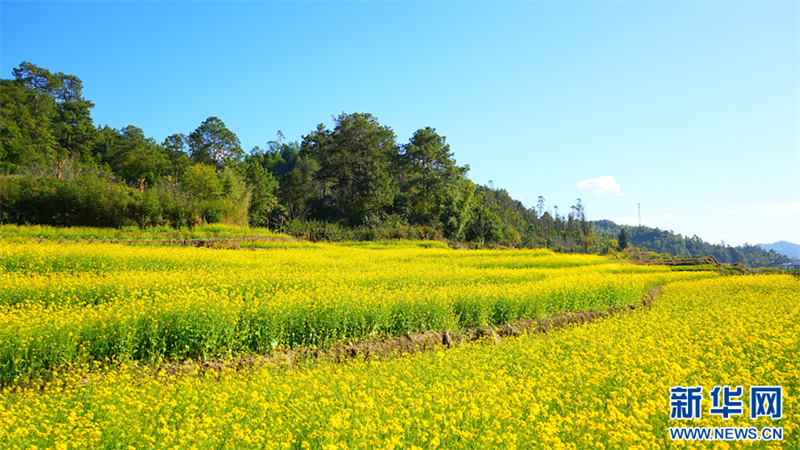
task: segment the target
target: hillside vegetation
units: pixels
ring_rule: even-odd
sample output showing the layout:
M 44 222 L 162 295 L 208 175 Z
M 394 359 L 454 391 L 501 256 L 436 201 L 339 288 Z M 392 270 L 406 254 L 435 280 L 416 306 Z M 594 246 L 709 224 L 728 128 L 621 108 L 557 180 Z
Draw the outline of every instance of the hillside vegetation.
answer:
M 538 209 L 527 209 L 500 190 L 476 185 L 467 178 L 468 166 L 459 166 L 445 137 L 429 126 L 420 128 L 403 144 L 391 129 L 369 113 L 343 113 L 335 117 L 333 129 L 320 123 L 299 141 L 287 142 L 279 131 L 277 139 L 245 152 L 236 134 L 218 117 L 209 117 L 194 130 L 172 134 L 159 144 L 133 124 L 120 129 L 95 125 L 90 113 L 95 104 L 84 97 L 81 79 L 24 62 L 13 71 L 14 78 L 0 81 L 2 124 L 0 128 L 0 223 L 66 226 L 121 227 L 186 227 L 216 223 L 269 228 L 315 241 L 368 240 L 392 238 L 437 239 L 521 247 L 547 247 L 565 251 L 589 250 L 594 244 L 580 198 L 566 215 L 546 212 L 541 197 Z
M 598 237 L 617 238 L 623 230 L 631 245 L 659 253 L 664 253 L 679 256 L 699 257 L 712 255 L 719 261 L 723 263 L 740 263 L 752 267 L 774 266 L 784 262 L 790 262 L 789 258 L 773 250 L 767 250 L 755 245 L 748 245 L 732 247 L 724 244 L 712 244 L 704 241 L 696 235 L 690 238 L 682 236 L 671 231 L 655 229 L 644 226 L 635 227 L 631 226 L 621 226 L 608 220 L 591 221 L 591 225 Z

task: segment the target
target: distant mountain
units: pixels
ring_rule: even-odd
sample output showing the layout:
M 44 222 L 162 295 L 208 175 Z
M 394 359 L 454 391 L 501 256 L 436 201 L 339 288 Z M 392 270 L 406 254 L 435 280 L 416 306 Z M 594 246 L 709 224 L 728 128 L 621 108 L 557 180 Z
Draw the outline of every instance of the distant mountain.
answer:
M 632 245 L 660 253 L 685 256 L 705 256 L 714 255 L 720 262 L 729 263 L 742 263 L 751 267 L 775 266 L 785 262 L 790 262 L 789 258 L 777 250 L 771 250 L 762 246 L 748 245 L 734 247 L 707 243 L 697 236 L 685 237 L 670 231 L 655 229 L 644 226 L 633 226 L 619 225 L 609 220 L 600 220 L 590 222 L 596 235 L 615 238 L 623 227 L 627 231 L 629 241 Z M 786 242 L 785 244 L 793 245 L 800 250 L 800 246 Z
M 792 258 L 800 258 L 800 245 L 786 241 L 780 241 L 775 243 L 767 244 L 758 244 L 756 245 L 768 251 L 773 250 L 778 253 L 785 255 Z

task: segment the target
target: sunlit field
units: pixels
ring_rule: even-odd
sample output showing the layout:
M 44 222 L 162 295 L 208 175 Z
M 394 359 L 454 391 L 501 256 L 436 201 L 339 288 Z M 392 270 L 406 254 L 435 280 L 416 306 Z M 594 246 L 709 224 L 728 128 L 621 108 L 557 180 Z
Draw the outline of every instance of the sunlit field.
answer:
M 107 243 L 41 241 L 19 226 L 11 239 L 2 239 L 2 290 L 0 301 L 0 447 L 113 448 L 615 448 L 714 447 L 795 448 L 800 446 L 798 401 L 800 285 L 792 276 L 723 276 L 711 271 L 678 271 L 662 266 L 638 266 L 589 255 L 562 255 L 543 250 L 453 250 L 437 242 L 397 242 L 327 245 L 277 239 L 256 250 L 122 245 Z M 580 311 L 613 311 L 601 320 L 540 334 L 477 342 L 410 355 L 334 362 L 268 363 L 238 369 L 224 362 L 232 358 L 379 339 L 426 330 L 449 330 L 456 336 L 471 329 Z M 750 419 L 747 413 L 726 420 L 708 413 L 693 421 L 670 420 L 670 387 L 699 385 L 707 391 L 716 386 L 783 386 L 783 417 Z M 782 426 L 785 439 L 730 442 L 671 441 L 667 428 L 678 426 Z M 656 285 L 665 287 L 652 305 L 629 311 L 619 308 L 640 302 Z

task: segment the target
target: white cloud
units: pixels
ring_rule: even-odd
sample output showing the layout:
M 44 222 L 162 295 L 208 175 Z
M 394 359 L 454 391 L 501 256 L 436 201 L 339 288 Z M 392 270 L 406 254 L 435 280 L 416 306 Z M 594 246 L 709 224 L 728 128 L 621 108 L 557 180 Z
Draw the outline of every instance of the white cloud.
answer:
M 628 196 L 622 192 L 620 185 L 616 182 L 615 177 L 610 175 L 608 176 L 601 176 L 587 180 L 581 181 L 577 183 L 577 187 L 582 190 L 589 190 L 595 193 L 603 195 L 608 195 L 610 192 L 616 196 Z

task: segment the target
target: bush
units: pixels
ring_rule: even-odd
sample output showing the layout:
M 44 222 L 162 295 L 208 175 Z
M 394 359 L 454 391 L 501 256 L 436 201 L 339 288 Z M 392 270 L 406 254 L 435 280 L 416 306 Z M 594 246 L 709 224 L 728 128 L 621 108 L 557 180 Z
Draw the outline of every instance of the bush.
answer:
M 181 184 L 181 188 L 195 198 L 203 200 L 212 200 L 220 198 L 223 194 L 223 187 L 220 178 L 218 177 L 214 168 L 205 164 L 195 164 L 185 171 Z
M 138 209 L 136 213 L 136 221 L 139 227 L 143 228 L 153 226 L 169 226 L 175 228 L 196 226 L 202 224 L 202 219 L 196 212 L 197 205 L 192 202 L 190 198 L 167 183 L 162 183 L 154 188 L 143 192 L 136 192 L 136 198 L 139 199 Z
M 202 201 L 198 203 L 198 209 L 203 222 L 211 224 L 220 223 L 225 219 L 226 206 L 221 200 L 211 200 L 207 201 Z
M 119 227 L 136 226 L 142 228 L 156 226 L 168 226 L 176 228 L 200 225 L 204 223 L 224 223 L 246 226 L 249 200 L 249 193 L 240 182 L 234 186 L 230 197 L 206 200 L 193 198 L 165 182 L 144 192 L 96 177 L 61 179 L 53 177 L 17 176 L 0 176 L 0 223 L 33 224 L 57 226 Z
M 134 189 L 92 177 L 68 179 L 4 176 L 0 180 L 0 200 L 2 207 L 0 218 L 3 223 L 36 224 L 63 226 L 117 227 L 137 225 L 135 218 L 138 207 Z

